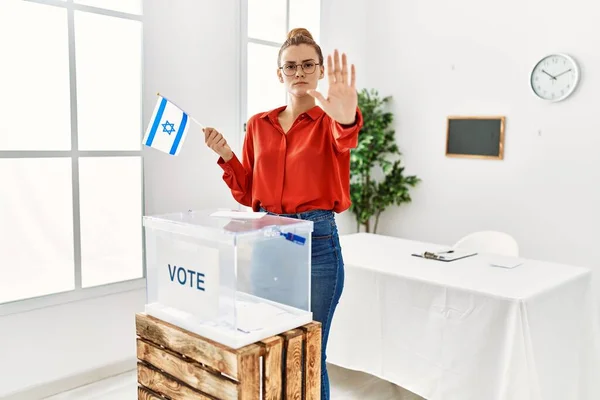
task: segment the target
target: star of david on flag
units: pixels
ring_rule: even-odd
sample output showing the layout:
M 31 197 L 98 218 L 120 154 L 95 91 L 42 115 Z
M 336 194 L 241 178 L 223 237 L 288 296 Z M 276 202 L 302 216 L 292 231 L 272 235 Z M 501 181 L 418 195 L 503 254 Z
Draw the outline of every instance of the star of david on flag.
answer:
M 148 125 L 143 142 L 144 145 L 151 147 L 169 154 L 177 156 L 186 138 L 190 123 L 190 119 L 189 115 L 167 99 L 159 94 L 159 97 L 153 113 Z

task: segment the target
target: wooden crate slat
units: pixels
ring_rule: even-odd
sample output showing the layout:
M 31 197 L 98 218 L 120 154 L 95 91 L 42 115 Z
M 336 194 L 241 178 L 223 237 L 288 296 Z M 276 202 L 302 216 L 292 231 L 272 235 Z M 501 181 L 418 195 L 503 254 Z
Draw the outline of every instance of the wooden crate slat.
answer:
M 138 400 L 165 400 L 165 398 L 158 394 L 142 386 L 138 386 L 137 388 L 138 396 Z
M 261 343 L 264 349 L 263 376 L 263 400 L 281 400 L 283 395 L 282 385 L 283 375 L 282 365 L 283 349 L 283 338 L 279 336 L 275 336 L 262 340 Z
M 180 356 L 172 352 L 167 349 L 163 349 L 141 339 L 137 339 L 137 358 L 165 372 L 171 376 L 204 393 L 218 397 L 223 400 L 237 400 L 239 388 L 237 383 L 220 375 L 216 375 L 204 369 L 199 365 L 181 358 Z
M 284 365 L 285 376 L 283 386 L 284 398 L 287 400 L 291 400 L 302 399 L 302 378 L 303 380 L 302 374 L 303 370 L 302 366 L 303 358 L 303 340 L 304 338 L 302 329 L 294 329 L 284 333 L 281 335 L 284 339 L 285 367 Z
M 162 346 L 215 369 L 239 381 L 238 364 L 238 356 L 234 350 L 215 342 L 158 319 L 152 317 L 144 313 L 136 313 L 136 332 L 138 336 L 151 342 Z
M 304 354 L 305 358 L 304 363 L 304 400 L 321 400 L 321 372 L 322 352 L 321 347 L 322 341 L 321 336 L 322 332 L 320 323 L 316 322 L 312 322 L 300 328 L 304 331 L 304 346 L 305 344 Z
M 163 394 L 174 400 L 184 399 L 189 400 L 214 400 L 214 398 L 209 397 L 190 388 L 178 381 L 171 378 L 157 370 L 139 362 L 137 370 L 138 379 L 138 383 L 148 388 L 154 392 Z
M 263 348 L 257 345 L 255 347 L 240 351 L 239 355 L 240 383 L 239 400 L 260 400 L 261 391 L 260 388 L 261 380 L 260 367 L 260 358 L 263 354 Z

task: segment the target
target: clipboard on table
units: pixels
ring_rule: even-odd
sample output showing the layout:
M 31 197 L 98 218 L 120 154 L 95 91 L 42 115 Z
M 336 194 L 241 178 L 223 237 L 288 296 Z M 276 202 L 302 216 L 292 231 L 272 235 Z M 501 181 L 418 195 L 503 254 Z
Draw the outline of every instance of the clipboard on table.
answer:
M 467 251 L 466 250 L 450 249 L 451 250 L 437 251 L 438 252 L 430 251 L 426 251 L 422 253 L 413 253 L 412 256 L 424 258 L 439 261 L 446 262 L 450 262 L 462 259 L 473 256 L 477 254 L 477 252 Z

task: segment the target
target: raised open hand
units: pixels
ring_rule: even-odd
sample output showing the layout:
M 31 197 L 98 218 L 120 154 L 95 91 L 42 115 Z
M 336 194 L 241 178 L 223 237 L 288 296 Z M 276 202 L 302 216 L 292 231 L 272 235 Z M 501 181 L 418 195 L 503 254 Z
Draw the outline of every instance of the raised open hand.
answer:
M 327 98 L 315 90 L 309 90 L 307 93 L 317 99 L 321 104 L 324 111 L 333 119 L 342 124 L 348 125 L 354 123 L 356 115 L 356 110 L 358 103 L 358 97 L 355 85 L 355 67 L 352 63 L 350 73 L 350 80 L 348 70 L 346 53 L 342 53 L 341 64 L 338 50 L 334 50 L 334 62 L 332 62 L 332 57 L 330 54 L 327 59 L 327 72 L 329 84 Z

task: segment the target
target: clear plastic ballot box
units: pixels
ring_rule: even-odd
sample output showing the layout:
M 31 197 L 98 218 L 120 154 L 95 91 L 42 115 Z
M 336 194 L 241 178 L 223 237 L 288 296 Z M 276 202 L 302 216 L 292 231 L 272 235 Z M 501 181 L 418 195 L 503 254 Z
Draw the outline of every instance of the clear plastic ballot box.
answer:
M 147 314 L 232 348 L 238 348 L 311 322 L 313 317 L 310 308 L 311 245 L 313 222 L 258 213 L 212 210 L 183 212 L 144 217 L 147 281 L 147 302 L 145 308 Z

